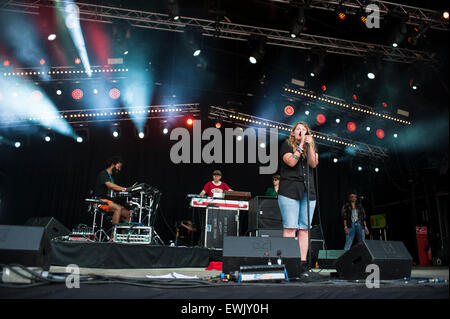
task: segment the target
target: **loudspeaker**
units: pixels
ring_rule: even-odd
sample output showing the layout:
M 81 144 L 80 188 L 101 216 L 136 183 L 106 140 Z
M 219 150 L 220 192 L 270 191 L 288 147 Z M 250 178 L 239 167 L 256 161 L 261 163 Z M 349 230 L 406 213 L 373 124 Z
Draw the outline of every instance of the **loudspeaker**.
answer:
M 360 242 L 342 255 L 335 261 L 336 269 L 340 278 L 353 280 L 354 279 L 365 279 L 370 274 L 365 272 L 367 265 L 374 264 L 378 266 L 380 271 L 380 280 L 407 278 L 411 276 L 412 261 L 412 257 L 402 242 L 397 241 L 365 240 L 364 242 Z
M 256 231 L 263 229 L 283 229 L 282 223 L 281 212 L 278 205 L 278 199 L 273 197 L 268 197 L 258 196 L 253 198 L 249 201 L 248 222 L 248 230 L 251 235 L 256 236 Z
M 50 242 L 45 234 L 45 228 L 43 227 L 22 226 L 0 225 L 0 263 L 7 264 L 17 263 L 26 266 L 36 266 L 48 270 L 50 266 Z
M 301 273 L 299 245 L 297 238 L 256 237 L 241 237 L 225 236 L 224 240 L 222 273 L 231 273 L 239 270 L 240 266 L 267 265 L 269 261 L 276 266 L 277 262 L 278 254 L 281 256 L 282 264 L 284 264 L 289 278 L 299 277 Z
M 44 227 L 45 229 L 45 234 L 48 238 L 50 240 L 56 237 L 64 236 L 70 234 L 70 230 L 68 229 L 53 217 L 34 217 L 29 219 L 28 219 L 25 224 L 26 225 L 31 226 L 35 226 Z
M 318 267 L 322 269 L 334 269 L 336 268 L 335 264 L 338 258 L 343 255 L 346 251 L 344 250 L 319 250 L 318 255 Z

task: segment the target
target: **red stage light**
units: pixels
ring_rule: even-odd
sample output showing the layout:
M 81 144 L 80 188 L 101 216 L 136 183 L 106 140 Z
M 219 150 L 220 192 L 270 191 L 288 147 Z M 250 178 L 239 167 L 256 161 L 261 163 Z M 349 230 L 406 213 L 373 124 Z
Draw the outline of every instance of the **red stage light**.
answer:
M 186 119 L 186 124 L 188 125 L 192 125 L 194 120 L 192 120 L 194 119 L 190 117 Z
M 78 100 L 82 99 L 83 95 L 83 91 L 80 89 L 76 89 L 72 91 L 72 95 L 73 99 Z
M 109 96 L 113 99 L 118 99 L 120 96 L 120 90 L 116 88 L 112 88 L 109 92 Z
M 221 125 L 222 126 L 220 122 L 216 122 L 215 127 L 219 129 L 220 127 L 221 129 Z
M 76 63 L 74 64 L 80 64 L 81 63 L 81 59 L 80 58 L 76 58 L 74 62 Z
M 47 62 L 46 61 L 45 59 L 41 59 L 40 62 L 41 65 L 43 65 Z
M 326 122 L 326 118 L 325 115 L 321 114 L 318 114 L 316 117 L 317 122 L 320 124 L 324 124 Z
M 343 12 L 339 12 L 338 14 L 338 18 L 341 20 L 345 20 L 346 18 L 346 14 Z
M 289 105 L 288 105 L 284 108 L 284 112 L 287 116 L 291 116 L 293 115 L 295 111 L 293 107 Z
M 3 65 L 6 67 L 10 66 L 10 61 L 8 60 L 4 60 Z
M 327 89 L 328 88 L 324 85 L 321 86 L 322 91 L 326 91 Z
M 347 127 L 347 128 L 350 132 L 354 132 L 356 129 L 356 124 L 353 122 L 348 122 Z
M 32 92 L 31 95 L 32 99 L 35 100 L 40 100 L 42 97 L 43 96 L 41 92 L 37 90 L 36 90 Z
M 382 129 L 378 129 L 376 132 L 376 134 L 379 139 L 383 139 L 385 137 L 385 133 Z
M 382 106 L 385 107 L 389 106 L 388 105 L 386 102 L 382 102 Z
M 353 94 L 352 97 L 356 102 L 357 99 L 357 95 L 355 94 Z

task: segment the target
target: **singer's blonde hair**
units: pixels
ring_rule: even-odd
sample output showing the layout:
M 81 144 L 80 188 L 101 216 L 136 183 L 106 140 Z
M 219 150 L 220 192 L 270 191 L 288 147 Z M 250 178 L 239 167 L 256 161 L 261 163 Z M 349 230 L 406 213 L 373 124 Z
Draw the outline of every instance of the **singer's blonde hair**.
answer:
M 293 151 L 293 153 L 295 152 L 298 146 L 298 145 L 295 140 L 295 136 L 293 134 L 298 125 L 303 125 L 306 129 L 310 136 L 311 135 L 312 135 L 311 129 L 310 128 L 306 122 L 300 121 L 296 123 L 295 123 L 291 129 L 289 138 L 287 140 L 288 144 L 292 147 Z M 308 154 L 308 147 L 304 147 L 305 156 L 309 155 Z M 314 150 L 316 151 L 316 147 L 314 141 L 314 139 L 312 139 L 312 145 Z

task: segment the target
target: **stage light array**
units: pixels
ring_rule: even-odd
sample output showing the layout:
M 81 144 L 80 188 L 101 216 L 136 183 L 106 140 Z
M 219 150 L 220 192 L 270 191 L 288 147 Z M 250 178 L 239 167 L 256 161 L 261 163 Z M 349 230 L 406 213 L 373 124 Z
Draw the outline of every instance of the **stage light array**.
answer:
M 375 112 L 364 108 L 348 104 L 341 101 L 330 99 L 332 98 L 326 98 L 320 97 L 313 93 L 291 89 L 289 88 L 285 88 L 284 91 L 305 97 L 324 102 L 338 106 L 358 112 L 376 116 L 404 124 L 411 125 L 410 121 L 403 120 L 392 116 L 380 113 Z

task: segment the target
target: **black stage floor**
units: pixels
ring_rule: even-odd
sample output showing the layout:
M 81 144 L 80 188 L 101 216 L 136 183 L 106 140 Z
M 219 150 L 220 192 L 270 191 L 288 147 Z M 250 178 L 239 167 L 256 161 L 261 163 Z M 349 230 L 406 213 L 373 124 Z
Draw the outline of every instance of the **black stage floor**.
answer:
M 217 250 L 212 251 L 205 248 L 174 247 L 128 244 L 106 243 L 93 243 L 53 242 L 52 247 L 50 275 L 57 276 L 52 280 L 39 280 L 29 284 L 0 284 L 0 298 L 10 300 L 27 299 L 90 299 L 161 300 L 165 299 L 174 300 L 181 308 L 189 300 L 196 300 L 197 304 L 207 301 L 223 305 L 226 300 L 250 300 L 254 303 L 264 300 L 279 302 L 284 300 L 317 299 L 389 299 L 393 300 L 406 299 L 449 300 L 449 288 L 448 284 L 449 272 L 448 267 L 412 268 L 411 278 L 381 281 L 379 288 L 368 288 L 364 280 L 355 281 L 340 280 L 334 276 L 335 270 L 314 269 L 305 276 L 293 278 L 288 282 L 262 282 L 254 283 L 219 280 L 221 270 L 206 270 L 210 262 L 220 255 Z M 80 277 L 79 288 L 71 288 L 67 286 L 68 271 L 65 267 L 70 264 L 79 265 Z

